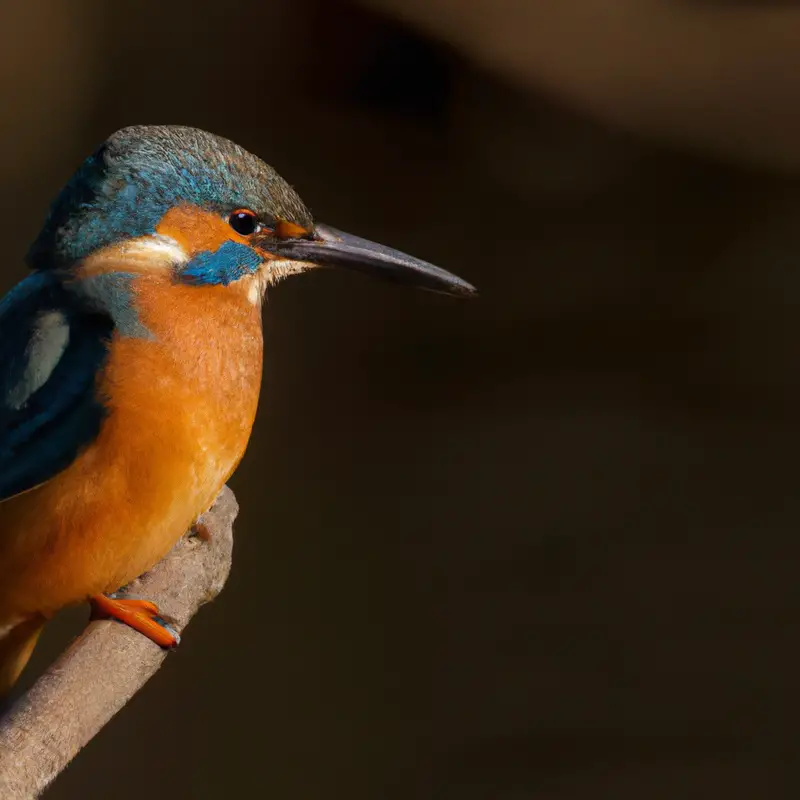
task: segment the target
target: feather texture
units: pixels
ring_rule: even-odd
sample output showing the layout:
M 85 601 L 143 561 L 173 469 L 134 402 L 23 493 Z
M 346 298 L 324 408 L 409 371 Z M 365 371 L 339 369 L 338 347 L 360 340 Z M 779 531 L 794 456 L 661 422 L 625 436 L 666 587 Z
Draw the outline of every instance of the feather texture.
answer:
M 308 230 L 312 225 L 311 216 L 296 193 L 271 167 L 233 142 L 200 130 L 178 126 L 136 126 L 117 131 L 79 168 L 56 199 L 41 232 L 28 253 L 27 262 L 34 269 L 68 268 L 100 249 L 134 238 L 152 234 L 160 220 L 173 207 L 188 204 L 226 213 L 242 207 L 251 208 L 263 218 L 288 220 Z
M 260 309 L 249 300 L 249 277 L 227 287 L 174 284 L 168 276 L 142 275 L 131 283 L 136 309 L 152 338 L 129 337 L 114 330 L 92 381 L 91 396 L 102 398 L 103 413 L 94 436 L 72 461 L 43 484 L 3 501 L 0 531 L 0 620 L 53 613 L 59 608 L 97 593 L 113 591 L 156 564 L 199 515 L 208 509 L 244 453 L 255 416 L 261 381 L 262 338 Z M 34 452 L 40 452 L 47 444 L 40 439 Z
M 81 450 L 95 438 L 106 410 L 95 392 L 96 375 L 107 356 L 111 322 L 105 317 L 80 312 L 51 277 L 37 274 L 27 278 L 0 303 L 0 496 L 2 500 L 45 482 L 72 462 Z

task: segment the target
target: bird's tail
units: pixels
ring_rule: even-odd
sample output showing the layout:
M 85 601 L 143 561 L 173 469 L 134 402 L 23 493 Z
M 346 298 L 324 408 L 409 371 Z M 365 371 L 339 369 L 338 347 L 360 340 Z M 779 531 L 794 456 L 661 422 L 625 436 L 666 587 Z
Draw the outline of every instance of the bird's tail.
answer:
M 28 661 L 33 651 L 44 624 L 44 620 L 39 617 L 34 617 L 23 621 L 4 631 L 0 627 L 0 698 L 6 696 L 17 680 Z

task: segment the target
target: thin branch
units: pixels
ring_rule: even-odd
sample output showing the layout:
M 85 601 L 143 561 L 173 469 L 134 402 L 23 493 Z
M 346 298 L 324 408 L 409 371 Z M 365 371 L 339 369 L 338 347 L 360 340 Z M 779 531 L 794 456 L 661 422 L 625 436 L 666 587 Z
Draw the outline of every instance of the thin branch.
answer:
M 86 629 L 0 721 L 0 799 L 9 800 L 37 797 L 74 757 L 159 669 L 167 654 L 143 635 L 115 621 L 91 621 Z M 226 486 L 214 507 L 201 521 L 210 538 L 184 537 L 156 567 L 129 587 L 130 594 L 154 601 L 180 632 L 202 604 L 211 600 L 221 591 L 230 570 L 233 539 L 232 527 L 239 508 L 233 494 Z
M 800 164 L 800 82 L 781 79 L 800 70 L 800 10 L 797 3 L 773 0 L 668 2 L 661 0 L 562 0 L 552 3 L 486 0 L 361 0 L 362 4 L 396 16 L 464 51 L 469 57 L 537 92 L 543 90 L 611 124 L 682 143 L 697 145 L 730 156 L 795 170 Z

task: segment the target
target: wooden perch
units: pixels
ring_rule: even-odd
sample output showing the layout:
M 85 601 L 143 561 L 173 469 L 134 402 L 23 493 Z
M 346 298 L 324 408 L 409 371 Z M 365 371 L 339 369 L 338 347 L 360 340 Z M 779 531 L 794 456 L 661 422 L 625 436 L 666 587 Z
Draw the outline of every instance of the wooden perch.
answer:
M 168 654 L 141 634 L 116 621 L 92 620 L 85 630 L 0 721 L 0 799 L 9 800 L 37 797 L 76 755 L 158 670 Z M 202 604 L 211 600 L 221 591 L 230 570 L 233 539 L 232 526 L 239 509 L 233 493 L 225 486 L 213 508 L 201 521 L 211 538 L 184 537 L 154 569 L 130 585 L 128 593 L 154 601 L 180 632 Z

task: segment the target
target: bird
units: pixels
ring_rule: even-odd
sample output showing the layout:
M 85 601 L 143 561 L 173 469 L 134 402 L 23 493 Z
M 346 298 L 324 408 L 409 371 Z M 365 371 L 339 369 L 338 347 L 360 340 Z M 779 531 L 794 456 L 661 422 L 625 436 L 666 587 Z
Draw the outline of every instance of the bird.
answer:
M 177 632 L 148 599 L 125 597 L 124 586 L 152 568 L 209 509 L 245 453 L 259 402 L 263 358 L 262 312 L 266 290 L 287 276 L 329 266 L 355 270 L 419 288 L 465 298 L 476 293 L 473 286 L 453 274 L 401 252 L 316 222 L 293 188 L 264 161 L 226 138 L 186 126 L 138 125 L 115 131 L 81 164 L 56 197 L 25 259 L 31 273 L 0 299 L 0 696 L 7 696 L 30 658 L 44 624 L 63 608 L 89 601 L 95 614 L 125 623 L 166 649 L 178 644 Z

